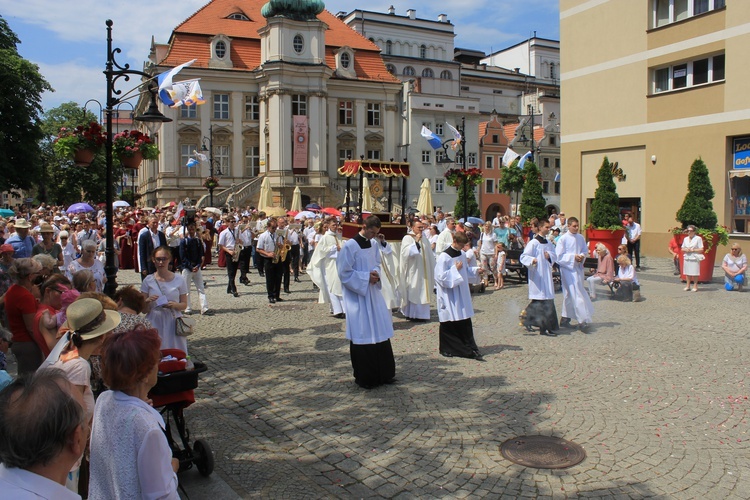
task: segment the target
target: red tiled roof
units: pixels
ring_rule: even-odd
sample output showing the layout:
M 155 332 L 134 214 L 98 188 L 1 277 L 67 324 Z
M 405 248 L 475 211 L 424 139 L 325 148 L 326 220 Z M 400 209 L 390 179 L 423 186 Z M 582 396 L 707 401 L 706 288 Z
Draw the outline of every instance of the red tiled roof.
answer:
M 166 57 L 158 64 L 162 66 L 175 66 L 197 57 L 194 68 L 207 68 L 210 57 L 210 39 L 218 34 L 224 34 L 232 39 L 230 56 L 235 70 L 252 71 L 261 64 L 261 54 L 259 30 L 266 26 L 266 20 L 261 14 L 261 8 L 268 0 L 213 0 L 205 5 L 173 30 L 169 42 L 170 47 Z M 317 18 L 329 26 L 326 32 L 326 64 L 334 70 L 335 66 L 334 50 L 347 45 L 355 51 L 355 70 L 359 79 L 397 83 L 400 81 L 388 72 L 381 57 L 378 46 L 350 28 L 326 9 Z M 227 19 L 230 14 L 243 13 L 250 21 Z
M 521 124 L 517 123 L 510 123 L 503 125 L 503 133 L 510 143 L 514 138 L 516 129 L 520 126 L 519 125 Z

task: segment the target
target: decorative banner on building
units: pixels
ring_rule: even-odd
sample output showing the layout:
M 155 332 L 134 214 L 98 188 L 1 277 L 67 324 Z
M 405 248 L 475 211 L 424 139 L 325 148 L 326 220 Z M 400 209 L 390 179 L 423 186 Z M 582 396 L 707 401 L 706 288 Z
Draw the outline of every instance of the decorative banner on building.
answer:
M 295 174 L 307 174 L 308 162 L 308 116 L 295 115 L 293 118 L 294 142 L 293 155 L 293 170 Z
M 750 168 L 750 137 L 734 138 L 733 145 L 733 169 L 743 169 Z

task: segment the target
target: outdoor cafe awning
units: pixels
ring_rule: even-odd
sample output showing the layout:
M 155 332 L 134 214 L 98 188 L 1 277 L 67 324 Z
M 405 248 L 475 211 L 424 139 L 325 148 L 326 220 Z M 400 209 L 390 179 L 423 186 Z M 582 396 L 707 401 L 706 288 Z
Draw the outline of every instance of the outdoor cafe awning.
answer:
M 390 162 L 375 160 L 347 160 L 342 167 L 337 170 L 339 174 L 349 177 L 357 175 L 362 171 L 367 174 L 372 174 L 381 175 L 387 177 L 409 177 L 409 163 L 401 162 Z
M 750 169 L 738 169 L 734 170 L 729 170 L 729 176 L 730 178 L 737 177 L 746 177 L 750 176 Z

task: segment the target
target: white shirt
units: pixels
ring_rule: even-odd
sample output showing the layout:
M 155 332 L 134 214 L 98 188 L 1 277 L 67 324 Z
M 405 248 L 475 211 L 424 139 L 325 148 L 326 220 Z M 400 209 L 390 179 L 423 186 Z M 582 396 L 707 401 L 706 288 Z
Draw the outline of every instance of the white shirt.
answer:
M 3 498 L 18 500 L 37 500 L 41 499 L 68 500 L 80 500 L 81 496 L 69 490 L 63 485 L 42 476 L 33 473 L 23 469 L 13 468 L 6 468 L 5 464 L 0 464 L 0 490 Z
M 497 242 L 497 237 L 493 231 L 489 234 L 482 232 L 480 236 L 480 240 L 481 244 L 480 253 L 486 255 L 494 255 L 495 250 L 495 246 Z
M 628 239 L 633 240 L 640 236 L 642 231 L 641 228 L 640 224 L 633 222 L 633 223 L 632 227 L 630 224 L 626 226 L 626 230 L 628 237 Z
M 219 237 L 218 244 L 220 246 L 224 246 L 228 250 L 234 250 L 237 238 L 236 229 L 232 230 L 228 228 L 221 232 Z
M 280 236 L 277 236 L 276 234 L 269 231 L 265 231 L 258 239 L 257 249 L 262 250 L 269 252 L 275 252 L 277 242 L 279 243 Z
M 153 408 L 141 400 L 117 391 L 106 391 L 97 399 L 92 430 L 90 453 L 91 459 L 91 474 L 89 488 L 89 498 L 96 499 L 130 498 L 157 499 L 179 499 L 177 491 L 178 481 L 171 465 L 172 453 L 164 434 L 164 422 L 160 414 Z

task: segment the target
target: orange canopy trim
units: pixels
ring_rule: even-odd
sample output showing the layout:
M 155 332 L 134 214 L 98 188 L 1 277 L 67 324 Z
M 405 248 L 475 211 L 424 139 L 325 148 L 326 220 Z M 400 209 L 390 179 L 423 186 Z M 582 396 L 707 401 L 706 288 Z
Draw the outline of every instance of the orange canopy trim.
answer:
M 399 162 L 389 162 L 374 160 L 347 160 L 342 167 L 337 170 L 339 174 L 349 177 L 354 176 L 359 174 L 360 170 L 367 174 L 372 174 L 381 175 L 387 177 L 409 177 L 409 163 Z

